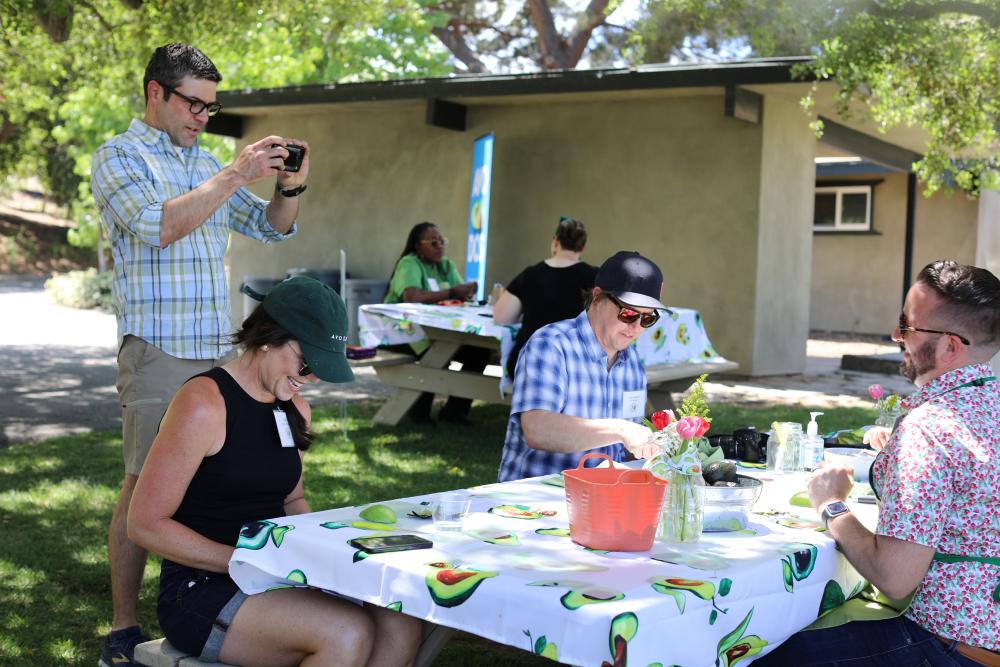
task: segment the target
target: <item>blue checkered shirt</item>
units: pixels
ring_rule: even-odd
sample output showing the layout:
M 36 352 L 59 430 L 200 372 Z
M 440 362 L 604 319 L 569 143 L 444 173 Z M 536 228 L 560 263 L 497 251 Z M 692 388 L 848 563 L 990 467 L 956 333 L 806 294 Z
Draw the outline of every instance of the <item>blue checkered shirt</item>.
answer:
M 519 356 L 516 368 L 511 410 L 498 477 L 499 482 L 556 473 L 577 466 L 582 455 L 592 452 L 607 453 L 614 461 L 622 461 L 625 451 L 623 445 L 619 443 L 582 452 L 566 453 L 537 450 L 527 446 L 521 424 L 521 414 L 535 409 L 583 418 L 621 418 L 622 412 L 623 392 L 646 390 L 645 370 L 633 345 L 621 351 L 611 370 L 607 369 L 608 356 L 599 343 L 584 310 L 578 317 L 547 325 L 533 334 Z M 641 416 L 632 420 L 641 423 Z
M 119 345 L 126 334 L 137 335 L 171 356 L 186 359 L 212 359 L 221 357 L 231 348 L 228 338 L 232 331 L 229 299 L 224 260 L 231 230 L 266 243 L 283 240 L 296 232 L 295 226 L 284 236 L 269 225 L 265 216 L 268 202 L 241 188 L 200 226 L 165 248 L 159 248 L 163 202 L 189 192 L 223 168 L 216 158 L 196 145 L 185 149 L 173 145 L 167 134 L 134 119 L 126 132 L 107 141 L 92 157 L 91 186 L 105 232 L 110 240 L 114 262 L 113 304 L 117 316 Z

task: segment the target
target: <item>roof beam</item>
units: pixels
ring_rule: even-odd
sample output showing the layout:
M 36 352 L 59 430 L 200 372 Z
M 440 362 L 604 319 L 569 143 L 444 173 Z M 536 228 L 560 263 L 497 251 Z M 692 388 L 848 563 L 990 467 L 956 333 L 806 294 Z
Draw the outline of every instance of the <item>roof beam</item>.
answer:
M 823 122 L 823 132 L 822 139 L 824 143 L 865 158 L 872 162 L 904 172 L 911 173 L 913 163 L 921 159 L 922 155 L 878 139 L 869 135 L 852 129 L 822 116 L 818 119 Z

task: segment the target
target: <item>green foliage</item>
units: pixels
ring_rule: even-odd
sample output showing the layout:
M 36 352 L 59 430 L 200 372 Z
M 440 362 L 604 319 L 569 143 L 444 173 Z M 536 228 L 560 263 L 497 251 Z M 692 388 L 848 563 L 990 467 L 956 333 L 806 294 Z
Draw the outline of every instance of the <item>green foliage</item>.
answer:
M 89 191 L 89 157 L 101 143 L 125 129 L 131 119 L 143 115 L 142 74 L 155 47 L 175 40 L 193 43 L 205 52 L 224 75 L 220 88 L 270 87 L 305 84 L 440 75 L 447 73 L 446 52 L 431 34 L 418 0 L 302 0 L 292 3 L 275 0 L 217 0 L 210 3 L 181 0 L 135 3 L 107 0 L 77 3 L 60 0 L 0 0 L 0 171 L 0 175 L 38 175 L 58 202 L 72 205 L 72 214 L 81 230 L 77 242 L 96 241 L 95 219 L 82 214 L 93 209 Z M 232 158 L 232 140 L 208 136 L 203 144 L 225 162 Z
M 710 411 L 705 398 L 704 383 L 709 375 L 703 373 L 694 383 L 689 393 L 682 402 L 677 411 L 677 417 L 697 416 L 703 418 L 711 424 L 712 420 L 709 415 Z
M 112 310 L 112 292 L 113 275 L 110 271 L 98 272 L 94 267 L 86 270 L 69 272 L 55 275 L 45 282 L 45 288 L 55 303 L 65 306 L 84 309 L 97 308 L 108 311 Z
M 977 196 L 981 189 L 1000 189 L 1000 163 L 995 157 L 1000 121 L 1000 99 L 995 92 L 1000 89 L 1000 8 L 994 0 L 972 0 L 960 3 L 931 2 L 922 0 L 883 0 L 844 14 L 829 38 L 822 41 L 818 59 L 808 70 L 820 80 L 835 80 L 839 87 L 835 100 L 838 113 L 847 118 L 869 115 L 880 129 L 911 126 L 923 129 L 929 137 L 923 159 L 915 164 L 915 172 L 927 185 L 927 195 L 944 186 L 955 186 Z M 809 105 L 816 94 L 815 90 L 805 103 Z

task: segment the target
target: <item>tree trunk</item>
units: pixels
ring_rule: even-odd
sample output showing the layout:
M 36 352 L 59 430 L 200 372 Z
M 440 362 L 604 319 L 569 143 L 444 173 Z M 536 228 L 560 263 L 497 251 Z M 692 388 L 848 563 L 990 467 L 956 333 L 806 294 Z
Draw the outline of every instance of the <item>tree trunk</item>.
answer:
M 73 12 L 73 4 L 64 0 L 33 0 L 33 11 L 40 27 L 54 42 L 61 43 L 68 39 L 71 31 Z

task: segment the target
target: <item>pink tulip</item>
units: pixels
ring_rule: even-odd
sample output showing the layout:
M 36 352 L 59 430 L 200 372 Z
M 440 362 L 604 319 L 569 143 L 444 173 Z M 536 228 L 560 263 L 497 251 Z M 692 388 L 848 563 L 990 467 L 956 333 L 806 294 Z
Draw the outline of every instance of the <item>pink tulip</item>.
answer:
M 708 431 L 710 427 L 710 423 L 705 419 L 701 417 L 696 417 L 700 422 L 700 424 L 698 432 L 697 437 L 701 437 Z
M 685 440 L 690 440 L 699 438 L 704 431 L 702 429 L 703 419 L 699 417 L 692 417 L 690 416 L 679 419 L 675 427 L 679 437 Z
M 881 384 L 871 384 L 868 388 L 868 393 L 872 400 L 877 401 L 881 399 L 885 395 L 885 391 Z

